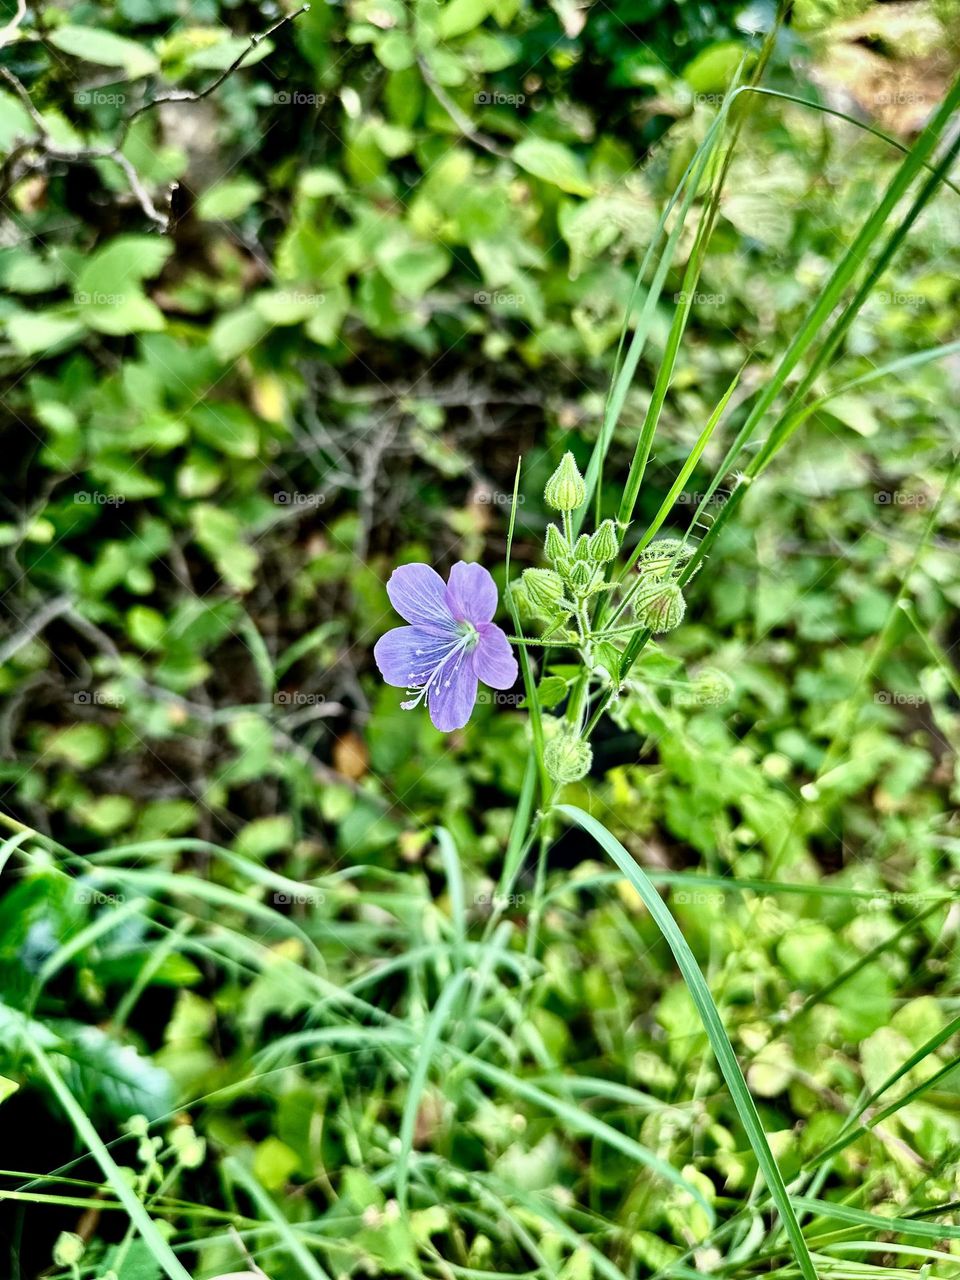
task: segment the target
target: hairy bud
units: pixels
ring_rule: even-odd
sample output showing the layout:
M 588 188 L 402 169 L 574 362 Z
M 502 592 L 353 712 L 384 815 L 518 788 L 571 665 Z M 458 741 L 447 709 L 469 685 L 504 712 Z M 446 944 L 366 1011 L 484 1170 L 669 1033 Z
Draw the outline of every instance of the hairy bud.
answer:
M 560 512 L 571 512 L 581 506 L 585 500 L 586 494 L 585 485 L 572 453 L 568 451 L 553 474 L 547 482 L 544 495 L 547 505 Z
M 521 582 L 527 598 L 535 611 L 548 617 L 559 612 L 564 596 L 564 584 L 559 575 L 550 569 L 529 568 L 523 572 Z
M 592 763 L 592 750 L 588 742 L 580 738 L 570 726 L 564 726 L 557 735 L 548 741 L 544 750 L 544 763 L 548 774 L 553 781 L 563 784 L 580 780 L 588 773 Z
M 614 559 L 617 555 L 619 548 L 615 527 L 611 519 L 604 520 L 591 537 L 589 543 L 589 557 L 595 564 L 604 564 Z
M 569 548 L 567 542 L 557 525 L 551 523 L 547 528 L 545 540 L 545 550 L 547 556 L 554 564 L 569 554 Z
M 636 567 L 643 576 L 655 580 L 660 580 L 666 576 L 672 565 L 674 573 L 679 573 L 694 554 L 694 548 L 675 538 L 665 538 L 652 543 L 641 552 Z
M 727 674 L 716 668 L 706 667 L 695 674 L 688 687 L 679 691 L 675 701 L 681 706 L 717 706 L 723 704 L 730 698 L 734 687 L 733 682 Z
M 634 611 L 639 622 L 657 635 L 673 630 L 682 622 L 685 612 L 686 604 L 680 588 L 673 582 L 654 581 L 642 587 L 635 598 Z

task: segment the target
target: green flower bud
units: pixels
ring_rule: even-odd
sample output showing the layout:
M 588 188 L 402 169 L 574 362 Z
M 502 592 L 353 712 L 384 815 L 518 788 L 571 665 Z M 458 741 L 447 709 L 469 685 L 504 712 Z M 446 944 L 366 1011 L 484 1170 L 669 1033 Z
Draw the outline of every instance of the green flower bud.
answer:
M 694 548 L 679 539 L 665 538 L 652 543 L 640 553 L 636 568 L 645 577 L 655 580 L 660 580 L 665 577 L 672 564 L 674 573 L 679 573 L 694 554 Z
M 641 588 L 635 599 L 634 608 L 635 614 L 639 622 L 657 635 L 673 630 L 682 622 L 685 612 L 686 604 L 680 588 L 673 582 L 652 581 Z
M 551 523 L 547 529 L 545 540 L 545 549 L 547 557 L 554 563 L 566 556 L 570 552 L 566 540 L 557 525 Z
M 614 522 L 608 518 L 601 524 L 590 538 L 589 547 L 589 557 L 596 564 L 606 563 L 614 559 L 617 555 L 619 548 Z
M 559 575 L 550 569 L 531 568 L 524 571 L 522 575 L 522 584 L 528 600 L 535 611 L 548 617 L 561 611 L 561 603 L 564 598 L 564 584 Z
M 544 495 L 547 505 L 560 512 L 569 512 L 577 509 L 584 503 L 586 496 L 585 485 L 572 453 L 568 451 L 553 474 L 547 482 Z
M 81 1236 L 73 1232 L 64 1231 L 59 1234 L 53 1248 L 53 1262 L 60 1267 L 70 1267 L 79 1263 L 83 1256 L 85 1249 L 85 1242 Z
M 584 592 L 590 586 L 595 572 L 594 567 L 585 560 L 578 560 L 571 563 L 568 578 L 569 582 L 577 591 Z
M 716 668 L 706 667 L 697 672 L 691 682 L 685 689 L 679 691 L 675 699 L 678 704 L 684 706 L 717 706 L 726 702 L 733 692 L 734 684 L 728 675 Z
M 548 774 L 553 781 L 563 784 L 580 780 L 588 773 L 592 763 L 592 750 L 588 742 L 582 739 L 567 725 L 558 734 L 547 742 L 544 751 L 544 763 Z
M 590 538 L 585 534 L 581 534 L 574 546 L 572 555 L 575 561 L 588 561 L 590 558 Z
M 197 1135 L 191 1125 L 179 1125 L 172 1130 L 170 1137 L 171 1144 L 176 1152 L 180 1163 L 184 1168 L 191 1169 L 198 1168 L 203 1164 L 206 1152 L 206 1143 L 205 1139 Z
M 508 588 L 510 600 L 522 617 L 532 617 L 534 611 L 523 583 L 515 580 Z

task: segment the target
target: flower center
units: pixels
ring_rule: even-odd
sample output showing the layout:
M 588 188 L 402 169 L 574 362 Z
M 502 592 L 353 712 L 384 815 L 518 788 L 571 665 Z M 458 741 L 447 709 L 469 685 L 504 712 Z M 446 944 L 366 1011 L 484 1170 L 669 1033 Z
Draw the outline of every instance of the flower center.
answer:
M 472 652 L 476 647 L 479 642 L 479 633 L 474 625 L 468 621 L 461 621 L 458 625 L 457 629 L 459 634 L 463 637 L 461 643 L 467 652 Z

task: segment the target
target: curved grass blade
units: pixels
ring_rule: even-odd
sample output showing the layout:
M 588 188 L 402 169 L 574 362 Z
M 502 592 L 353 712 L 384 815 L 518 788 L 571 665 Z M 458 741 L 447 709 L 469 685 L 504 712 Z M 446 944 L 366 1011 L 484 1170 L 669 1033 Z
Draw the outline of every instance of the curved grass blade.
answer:
M 640 895 L 673 954 L 703 1023 L 718 1063 L 769 1190 L 775 1202 L 804 1280 L 817 1280 L 817 1274 L 780 1170 L 773 1156 L 754 1103 L 716 1005 L 693 953 L 653 884 L 620 842 L 595 819 L 575 806 L 557 805 L 558 811 L 589 834 L 613 860 Z

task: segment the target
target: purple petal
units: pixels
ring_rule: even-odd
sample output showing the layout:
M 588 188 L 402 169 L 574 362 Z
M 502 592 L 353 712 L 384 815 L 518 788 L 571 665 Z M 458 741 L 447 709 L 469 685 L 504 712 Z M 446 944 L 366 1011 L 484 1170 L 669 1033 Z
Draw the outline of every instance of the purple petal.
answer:
M 444 732 L 462 728 L 468 721 L 473 709 L 477 694 L 477 677 L 468 656 L 461 649 L 440 674 L 439 681 L 431 687 L 428 696 L 428 705 L 430 717 L 435 727 Z
M 393 571 L 386 588 L 390 600 L 394 608 L 406 622 L 415 624 L 428 625 L 434 628 L 452 629 L 452 620 L 450 610 L 446 601 L 446 588 L 440 576 L 428 564 L 414 563 L 400 566 Z
M 495 614 L 498 598 L 497 588 L 489 572 L 481 564 L 461 562 L 455 564 L 450 573 L 445 595 L 447 607 L 455 619 L 468 621 L 474 624 L 489 623 Z
M 437 636 L 416 626 L 403 626 L 391 630 L 379 639 L 374 647 L 375 661 L 386 683 L 397 687 L 408 688 L 421 684 L 426 674 L 441 663 L 456 639 Z
M 480 638 L 472 657 L 474 670 L 479 679 L 489 686 L 496 689 L 508 689 L 516 682 L 518 674 L 518 665 L 506 636 L 501 628 L 491 623 L 485 623 L 478 627 Z

